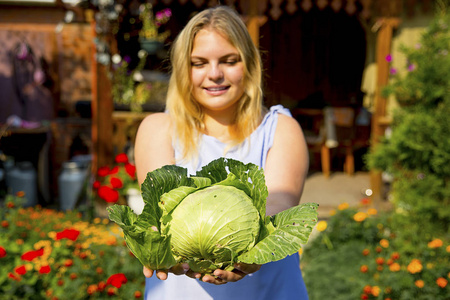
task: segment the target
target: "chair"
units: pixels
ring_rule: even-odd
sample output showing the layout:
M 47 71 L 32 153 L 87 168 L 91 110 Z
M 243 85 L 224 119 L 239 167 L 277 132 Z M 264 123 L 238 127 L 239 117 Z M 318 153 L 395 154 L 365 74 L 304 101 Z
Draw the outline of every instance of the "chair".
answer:
M 321 168 L 325 177 L 329 177 L 331 172 L 331 167 L 332 149 L 344 149 L 345 157 L 343 169 L 348 175 L 353 175 L 355 170 L 354 151 L 368 144 L 368 137 L 359 137 L 356 121 L 356 110 L 351 107 L 327 107 L 323 109 L 310 109 L 300 108 L 291 110 L 293 115 L 301 125 L 304 133 L 307 145 L 311 152 L 320 153 Z

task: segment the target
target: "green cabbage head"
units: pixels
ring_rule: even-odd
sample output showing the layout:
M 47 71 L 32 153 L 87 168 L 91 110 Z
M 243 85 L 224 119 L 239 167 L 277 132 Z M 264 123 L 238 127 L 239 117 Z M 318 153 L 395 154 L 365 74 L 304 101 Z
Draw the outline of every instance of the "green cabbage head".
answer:
M 141 188 L 145 205 L 142 213 L 138 216 L 126 205 L 114 205 L 108 208 L 109 218 L 121 227 L 128 247 L 143 265 L 151 269 L 168 269 L 179 263 L 188 263 L 193 271 L 207 274 L 219 268 L 232 270 L 234 263 L 261 264 L 279 260 L 298 251 L 302 244 L 306 244 L 311 232 L 317 221 L 317 203 L 306 203 L 291 208 L 272 216 L 266 216 L 266 200 L 268 193 L 262 169 L 253 164 L 245 164 L 236 160 L 221 158 L 211 162 L 194 176 L 188 176 L 185 168 L 171 165 L 149 172 Z

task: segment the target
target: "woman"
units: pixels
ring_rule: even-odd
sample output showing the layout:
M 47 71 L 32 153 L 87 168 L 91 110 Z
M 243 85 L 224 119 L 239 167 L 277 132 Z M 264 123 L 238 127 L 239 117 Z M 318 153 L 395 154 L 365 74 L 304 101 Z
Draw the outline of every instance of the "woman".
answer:
M 267 199 L 267 214 L 272 215 L 298 204 L 308 168 L 308 154 L 301 127 L 280 104 L 268 110 L 263 107 L 261 83 L 262 74 L 260 56 L 238 14 L 227 6 L 218 6 L 201 12 L 192 18 L 174 42 L 170 55 L 172 70 L 167 99 L 167 112 L 148 115 L 141 124 L 136 138 L 135 155 L 138 179 L 141 184 L 149 172 L 165 165 L 174 164 L 187 168 L 189 174 L 193 174 L 211 161 L 222 156 L 239 160 L 245 163 L 253 163 L 264 169 L 269 195 Z M 155 271 L 144 268 L 146 279 L 146 299 L 264 299 L 308 299 L 299 267 L 299 258 L 297 254 L 280 261 L 259 266 L 251 265 L 238 265 L 234 271 L 215 270 L 213 275 L 206 275 L 199 280 L 200 274 L 194 273 L 184 265 L 168 270 L 156 270 L 156 276 L 152 276 Z

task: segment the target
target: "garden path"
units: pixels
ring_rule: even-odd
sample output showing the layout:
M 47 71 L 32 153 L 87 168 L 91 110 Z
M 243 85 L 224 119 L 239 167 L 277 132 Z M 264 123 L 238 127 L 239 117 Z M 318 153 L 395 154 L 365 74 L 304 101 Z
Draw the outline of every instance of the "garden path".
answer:
M 339 204 L 346 202 L 351 206 L 357 205 L 362 198 L 366 197 L 365 192 L 366 190 L 371 188 L 370 183 L 370 173 L 361 171 L 355 173 L 352 177 L 342 172 L 333 172 L 329 178 L 325 178 L 321 172 L 310 173 L 306 180 L 301 202 L 302 203 L 312 202 L 319 203 L 319 219 L 327 219 L 331 210 L 336 209 Z

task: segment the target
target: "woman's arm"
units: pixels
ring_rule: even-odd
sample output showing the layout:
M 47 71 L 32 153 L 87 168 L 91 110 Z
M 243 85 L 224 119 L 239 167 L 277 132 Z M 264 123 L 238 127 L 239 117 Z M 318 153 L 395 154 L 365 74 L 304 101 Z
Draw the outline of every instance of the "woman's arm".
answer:
M 150 172 L 165 165 L 170 165 L 175 163 L 174 152 L 172 145 L 170 119 L 168 114 L 162 113 L 154 113 L 145 118 L 140 125 L 137 134 L 135 144 L 135 153 L 134 151 L 138 182 L 141 186 L 146 177 L 148 172 Z
M 267 201 L 266 211 L 267 215 L 273 215 L 277 213 L 299 204 L 308 170 L 309 166 L 309 156 L 307 147 L 303 133 L 300 126 L 296 120 L 280 113 L 274 138 L 274 143 L 268 154 L 265 167 L 265 176 L 269 194 Z
M 174 152 L 171 139 L 170 120 L 168 114 L 162 113 L 156 113 L 148 116 L 141 122 L 137 134 L 135 144 L 135 150 L 134 154 L 138 181 L 140 186 L 146 178 L 148 172 L 150 172 L 165 165 L 170 165 L 175 163 Z M 163 280 L 167 279 L 167 270 L 156 270 L 156 276 Z M 143 273 L 147 277 L 151 277 L 155 271 L 144 267 Z

